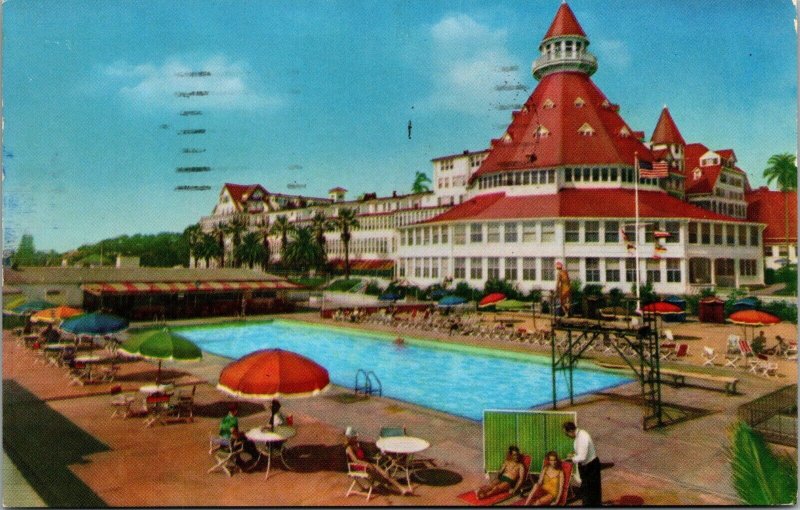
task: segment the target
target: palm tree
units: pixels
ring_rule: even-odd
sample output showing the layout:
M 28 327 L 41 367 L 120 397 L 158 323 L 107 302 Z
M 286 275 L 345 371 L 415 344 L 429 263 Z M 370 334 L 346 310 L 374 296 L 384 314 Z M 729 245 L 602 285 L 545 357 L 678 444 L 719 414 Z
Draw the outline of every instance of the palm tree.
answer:
M 248 224 L 246 216 L 237 213 L 224 228 L 226 233 L 231 236 L 232 248 L 234 263 L 234 267 L 240 267 L 241 261 L 236 254 L 241 243 L 243 234 L 247 232 Z
M 789 217 L 788 192 L 797 190 L 797 174 L 796 155 L 787 153 L 772 155 L 767 162 L 770 166 L 765 169 L 763 174 L 766 179 L 768 184 L 776 183 L 780 191 L 782 191 L 784 198 L 784 229 L 787 252 L 787 258 L 789 258 L 790 241 L 789 238 Z
M 202 228 L 200 224 L 194 224 L 187 227 L 183 232 L 183 236 L 188 245 L 190 258 L 194 257 L 195 260 L 194 267 L 197 267 L 197 260 L 198 256 L 197 251 L 201 241 L 202 232 Z
M 279 235 L 281 239 L 281 257 L 283 260 L 288 243 L 288 235 L 294 230 L 294 226 L 289 221 L 285 215 L 278 215 L 270 228 L 270 232 L 274 235 Z
M 311 222 L 311 229 L 317 243 L 321 249 L 322 255 L 319 266 L 324 264 L 327 256 L 325 232 L 332 230 L 333 226 L 329 220 L 322 211 L 318 211 L 313 215 Z
M 299 227 L 292 232 L 292 239 L 289 243 L 284 251 L 284 261 L 286 265 L 300 270 L 304 272 L 311 268 L 319 265 L 324 254 L 319 244 L 315 241 L 313 230 L 309 227 Z
M 797 489 L 797 463 L 788 455 L 776 455 L 766 444 L 762 436 L 742 421 L 734 424 L 731 436 L 731 445 L 728 451 L 735 490 L 744 504 L 760 506 L 791 505 L 796 503 Z
M 268 220 L 266 220 L 260 232 L 261 239 L 263 251 L 262 252 L 263 257 L 262 262 L 262 267 L 264 272 L 268 271 L 271 255 L 271 250 L 269 238 L 270 234 L 270 230 Z
M 219 267 L 224 269 L 225 263 L 225 239 L 226 229 L 224 225 L 219 223 L 213 227 L 211 234 L 216 241 L 217 245 L 217 249 L 214 250 L 215 254 L 215 257 L 219 259 Z
M 341 232 L 340 237 L 343 243 L 345 259 L 345 278 L 349 279 L 350 275 L 349 254 L 349 243 L 351 239 L 351 230 L 360 227 L 354 210 L 347 208 L 338 208 L 337 216 L 332 221 L 334 227 Z
M 204 259 L 206 268 L 210 268 L 210 259 L 220 257 L 222 252 L 221 247 L 214 234 L 202 232 L 200 236 L 198 244 L 196 248 L 196 257 Z
M 237 260 L 248 265 L 251 269 L 254 265 L 263 260 L 263 251 L 264 249 L 259 238 L 259 233 L 255 232 L 247 232 L 242 238 L 240 243 L 235 249 L 235 253 L 234 254 Z
M 415 174 L 415 179 L 412 185 L 412 193 L 416 194 L 419 193 L 429 192 L 430 190 L 428 184 L 432 184 L 430 179 L 424 172 L 417 171 Z

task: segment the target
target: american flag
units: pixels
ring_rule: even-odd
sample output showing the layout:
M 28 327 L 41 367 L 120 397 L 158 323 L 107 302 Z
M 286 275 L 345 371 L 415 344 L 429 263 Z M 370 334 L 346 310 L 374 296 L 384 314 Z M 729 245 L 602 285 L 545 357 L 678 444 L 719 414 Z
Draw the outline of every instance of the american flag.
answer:
M 639 176 L 643 178 L 663 178 L 668 176 L 668 172 L 669 166 L 667 162 L 662 161 L 653 163 L 644 161 L 637 160 Z

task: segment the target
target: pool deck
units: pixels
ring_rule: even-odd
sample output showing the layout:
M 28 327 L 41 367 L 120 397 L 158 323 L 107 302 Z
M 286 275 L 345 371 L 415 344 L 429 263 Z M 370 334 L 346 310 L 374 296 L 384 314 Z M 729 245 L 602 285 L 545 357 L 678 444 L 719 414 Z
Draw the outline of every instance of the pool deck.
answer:
M 263 471 L 229 477 L 205 471 L 212 465 L 207 442 L 225 411 L 226 398 L 214 388 L 220 369 L 230 360 L 210 355 L 198 363 L 164 364 L 178 385 L 197 385 L 195 422 L 145 428 L 141 418 L 112 419 L 109 390 L 116 384 L 131 392 L 155 378 L 155 365 L 145 362 L 125 363 L 116 383 L 79 387 L 67 385 L 61 368 L 34 364 L 34 354 L 3 332 L 4 411 L 4 448 L 31 484 L 41 492 L 52 470 L 64 471 L 65 483 L 82 484 L 109 506 L 348 506 L 352 505 L 421 506 L 460 505 L 457 495 L 483 483 L 480 423 L 385 398 L 351 399 L 352 391 L 336 387 L 323 397 L 283 401 L 285 412 L 294 415 L 299 434 L 287 444 L 298 465 L 296 473 L 275 469 L 265 481 Z M 663 387 L 663 401 L 704 410 L 703 416 L 656 431 L 641 431 L 642 410 L 634 401 L 640 387 L 635 383 L 577 399 L 575 406 L 559 405 L 560 409 L 577 411 L 579 425 L 592 433 L 601 460 L 615 465 L 603 471 L 604 500 L 609 501 L 625 494 L 638 494 L 650 505 L 730 505 L 739 503 L 730 483 L 730 467 L 726 459 L 727 432 L 738 406 L 797 379 L 795 363 L 787 363 L 785 376 L 771 380 L 747 374 L 744 370 L 713 368 L 711 372 L 739 376 L 739 396 L 699 389 Z M 435 458 L 442 468 L 456 475 L 448 486 L 418 485 L 413 496 L 382 494 L 367 503 L 364 497 L 343 497 L 349 484 L 345 471 L 341 434 L 346 426 L 354 426 L 365 441 L 374 440 L 381 425 L 405 425 L 409 433 L 429 440 L 432 446 L 424 455 Z M 60 446 L 77 434 L 85 434 L 99 443 L 59 462 L 29 453 L 57 438 Z M 730 325 L 673 325 L 674 333 L 704 338 L 742 331 Z M 405 335 L 524 351 L 536 349 L 503 342 L 476 342 L 472 339 L 432 334 Z M 260 406 L 243 405 L 240 420 L 243 430 L 266 422 L 267 414 Z M 23 419 L 36 405 L 62 419 L 43 423 Z M 289 319 L 351 327 L 310 314 L 292 314 Z M 395 333 L 392 329 L 373 325 L 354 325 L 360 329 Z M 12 494 L 4 490 L 4 505 L 15 506 Z M 785 336 L 795 339 L 793 324 Z

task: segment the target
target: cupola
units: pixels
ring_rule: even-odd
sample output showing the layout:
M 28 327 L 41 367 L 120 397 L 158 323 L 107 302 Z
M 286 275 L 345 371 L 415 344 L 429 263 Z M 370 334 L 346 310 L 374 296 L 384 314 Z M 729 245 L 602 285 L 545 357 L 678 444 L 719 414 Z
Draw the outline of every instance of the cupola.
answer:
M 533 77 L 539 80 L 550 73 L 565 71 L 579 71 L 591 76 L 597 69 L 597 59 L 588 51 L 589 41 L 568 4 L 564 2 L 560 7 L 549 29 L 539 47 L 540 57 L 533 62 L 532 69 Z

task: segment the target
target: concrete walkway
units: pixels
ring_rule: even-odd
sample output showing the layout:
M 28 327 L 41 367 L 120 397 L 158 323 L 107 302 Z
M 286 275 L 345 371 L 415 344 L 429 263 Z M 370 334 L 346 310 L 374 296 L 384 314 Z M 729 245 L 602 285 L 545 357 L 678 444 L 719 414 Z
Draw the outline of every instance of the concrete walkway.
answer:
M 4 507 L 28 508 L 31 507 L 48 507 L 24 477 L 4 451 L 2 461 L 3 465 L 2 474 L 3 485 L 2 490 L 3 495 L 2 502 Z

